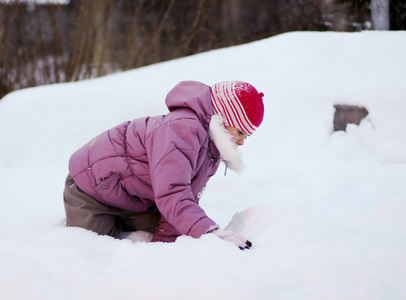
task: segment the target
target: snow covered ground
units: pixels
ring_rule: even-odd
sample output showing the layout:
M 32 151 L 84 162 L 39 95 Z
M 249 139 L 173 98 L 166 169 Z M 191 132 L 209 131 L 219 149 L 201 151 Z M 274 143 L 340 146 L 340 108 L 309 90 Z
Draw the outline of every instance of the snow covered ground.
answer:
M 406 32 L 319 33 L 313 32 L 295 32 L 236 47 L 227 48 L 87 81 L 21 90 L 7 95 L 0 103 L 0 299 L 235 299 L 406 299 L 406 58 Z M 62 195 L 68 160 L 72 152 L 99 133 L 121 122 L 142 116 L 167 113 L 163 98 L 174 85 L 183 80 L 197 80 L 210 85 L 218 81 L 237 79 L 248 81 L 264 92 L 266 112 L 263 124 L 242 148 L 247 167 L 240 177 L 230 171 L 224 176 L 224 166 L 209 183 L 201 204 L 208 214 L 221 225 L 244 235 L 254 243 L 251 250 L 241 251 L 233 245 L 210 235 L 197 239 L 182 237 L 172 244 L 134 242 L 103 237 L 82 229 L 63 227 L 64 214 Z M 370 113 L 359 126 L 349 125 L 347 132 L 333 132 L 334 103 L 365 106 Z

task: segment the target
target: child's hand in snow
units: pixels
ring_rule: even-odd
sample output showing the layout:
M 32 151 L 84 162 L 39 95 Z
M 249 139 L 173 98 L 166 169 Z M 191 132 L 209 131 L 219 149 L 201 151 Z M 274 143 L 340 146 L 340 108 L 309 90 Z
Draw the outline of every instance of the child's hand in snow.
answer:
M 242 250 L 248 249 L 251 248 L 252 244 L 251 242 L 241 235 L 227 230 L 218 229 L 220 227 L 216 226 L 213 228 L 211 228 L 206 232 L 215 234 L 220 238 L 227 241 L 234 243 L 237 246 Z

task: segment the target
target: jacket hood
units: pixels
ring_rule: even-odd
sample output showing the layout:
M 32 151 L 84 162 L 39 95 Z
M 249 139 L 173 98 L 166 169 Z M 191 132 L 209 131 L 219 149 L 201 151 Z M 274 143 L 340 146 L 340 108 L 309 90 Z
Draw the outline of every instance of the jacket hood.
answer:
M 209 86 L 199 82 L 193 81 L 182 81 L 173 88 L 167 95 L 165 102 L 170 112 L 171 111 L 181 108 L 188 108 L 193 110 L 203 125 L 209 132 L 210 136 L 219 152 L 222 159 L 229 168 L 239 174 L 243 170 L 244 166 L 241 155 L 232 139 L 232 137 L 227 131 L 224 126 L 224 121 L 220 115 L 215 114 L 211 99 L 211 90 Z
M 167 94 L 165 102 L 170 112 L 179 108 L 188 108 L 193 110 L 206 129 L 209 127 L 211 117 L 214 113 L 213 107 L 211 101 L 211 94 L 209 86 L 199 82 L 193 81 L 183 81 L 178 84 Z

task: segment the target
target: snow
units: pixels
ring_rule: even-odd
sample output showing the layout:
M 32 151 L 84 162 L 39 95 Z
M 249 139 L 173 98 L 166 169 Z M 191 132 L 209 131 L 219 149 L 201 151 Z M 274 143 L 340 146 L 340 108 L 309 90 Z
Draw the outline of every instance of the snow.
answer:
M 404 55 L 406 32 L 380 32 L 342 33 L 293 32 L 244 45 L 217 50 L 92 80 L 27 89 L 11 93 L 0 101 L 0 212 L 0 299 L 110 299 L 114 298 L 167 299 L 406 299 L 406 89 L 406 62 Z M 198 239 L 182 236 L 173 244 L 134 242 L 127 240 L 116 240 L 81 229 L 63 227 L 64 213 L 62 194 L 68 159 L 75 150 L 101 132 L 124 121 L 139 117 L 167 113 L 164 100 L 168 91 L 181 80 L 197 80 L 210 85 L 223 80 L 246 80 L 264 93 L 266 112 L 263 124 L 242 148 L 247 169 L 240 176 L 228 171 L 225 177 L 223 165 L 206 188 L 201 203 L 207 214 L 222 226 L 244 235 L 253 242 L 252 250 L 243 251 L 211 234 Z M 333 132 L 334 104 L 363 105 L 370 113 L 358 126 L 349 124 L 347 131 Z

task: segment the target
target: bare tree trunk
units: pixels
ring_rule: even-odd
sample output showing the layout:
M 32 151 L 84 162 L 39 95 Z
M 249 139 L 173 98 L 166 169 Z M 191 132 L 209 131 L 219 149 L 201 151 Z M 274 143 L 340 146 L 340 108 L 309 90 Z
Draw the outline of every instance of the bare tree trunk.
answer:
M 142 3 L 133 2 L 125 1 L 124 6 L 118 13 L 121 15 L 114 17 L 119 18 L 126 18 L 121 21 L 123 25 L 123 29 L 120 33 L 122 36 L 122 43 L 120 38 L 117 43 L 122 46 L 117 53 L 118 55 L 117 63 L 125 70 L 129 69 L 135 66 L 137 61 L 138 54 L 142 46 L 141 37 L 144 33 L 142 26 L 140 26 L 139 21 L 139 17 L 142 13 Z
M 85 63 L 89 54 L 89 44 L 91 43 L 90 38 L 91 38 L 89 21 L 91 17 L 90 10 L 90 1 L 81 0 L 79 6 L 79 14 L 76 25 L 74 29 L 73 42 L 70 48 L 69 58 L 69 62 L 67 70 L 67 75 L 68 81 L 75 81 L 81 79 L 84 71 Z M 89 74 L 89 66 L 87 72 Z
M 101 75 L 106 73 L 106 64 L 112 62 L 112 46 L 110 36 L 109 27 L 111 19 L 111 6 L 114 0 L 88 0 L 91 6 L 90 8 L 92 16 L 92 24 L 91 28 L 94 39 L 92 55 L 93 56 L 92 63 L 94 69 L 97 75 Z
M 373 29 L 378 30 L 389 30 L 390 28 L 389 6 L 389 0 L 371 0 L 371 15 L 373 27 Z
M 3 6 L 0 11 L 0 98 L 7 93 L 9 86 L 6 73 L 6 59 L 5 55 L 6 51 L 6 35 L 7 13 L 7 6 Z
M 157 56 L 159 56 L 159 52 L 166 49 L 159 49 L 159 42 L 161 34 L 166 22 L 169 17 L 176 0 L 170 0 L 168 4 L 161 17 L 162 18 L 157 18 L 152 28 L 154 28 L 152 32 L 147 32 L 148 36 L 146 36 L 147 40 L 146 44 L 141 48 L 138 56 L 142 59 L 151 55 L 153 62 Z
M 208 7 L 208 1 L 204 0 L 200 0 L 199 3 L 195 18 L 190 31 L 187 34 L 182 41 L 182 48 L 183 48 L 186 55 L 193 54 L 197 52 L 196 46 L 193 46 L 194 43 L 196 43 L 197 36 L 203 25 L 204 20 L 207 15 Z

